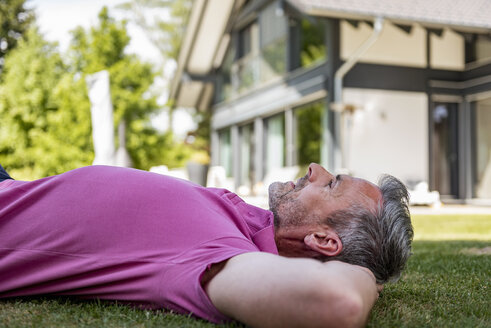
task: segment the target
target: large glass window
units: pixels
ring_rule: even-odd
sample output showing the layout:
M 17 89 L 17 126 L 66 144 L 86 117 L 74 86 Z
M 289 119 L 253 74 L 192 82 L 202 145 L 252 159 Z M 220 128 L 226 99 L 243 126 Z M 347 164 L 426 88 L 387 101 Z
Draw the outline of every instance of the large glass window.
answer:
M 477 62 L 478 61 L 487 61 L 491 60 L 491 35 L 478 35 L 476 38 L 476 43 L 475 48 L 476 53 L 475 53 Z
M 245 57 L 248 55 L 252 52 L 252 44 L 253 40 L 252 37 L 252 33 L 253 25 L 251 24 L 246 27 L 240 31 L 239 36 L 239 46 L 240 44 L 239 52 L 239 56 L 240 58 Z
M 484 100 L 478 101 L 474 104 L 475 112 L 475 184 L 474 193 L 477 198 L 491 199 L 491 120 L 491 98 L 489 98 Z
M 232 40 L 226 54 L 222 65 L 219 72 L 216 85 L 216 97 L 217 103 L 231 98 L 232 93 L 232 68 L 236 53 L 235 50 L 235 44 Z
M 254 86 L 258 82 L 257 51 L 257 27 L 255 23 L 252 23 L 239 32 L 239 59 L 235 68 L 238 80 L 238 86 L 239 92 L 246 90 Z
M 236 47 L 238 51 L 237 59 L 231 66 L 230 72 L 232 89 L 230 94 L 225 94 L 224 99 L 228 99 L 231 95 L 237 95 L 259 85 L 260 83 L 268 81 L 275 77 L 282 75 L 286 72 L 287 19 L 285 15 L 277 14 L 278 0 L 267 5 L 259 14 L 257 19 L 238 32 L 236 45 L 231 44 L 231 47 Z
M 449 197 L 458 197 L 458 160 L 459 156 L 458 151 L 458 103 L 435 103 L 432 112 L 432 158 L 433 164 L 432 166 L 433 188 L 439 191 L 442 196 Z
M 266 120 L 266 174 L 274 170 L 285 166 L 285 125 L 284 114 L 282 113 Z
M 320 163 L 320 158 L 321 142 L 322 138 L 321 131 L 321 119 L 325 106 L 325 102 L 317 102 L 304 106 L 300 107 L 295 110 L 296 130 L 296 150 L 297 164 L 301 166 L 308 166 L 311 162 Z
M 315 20 L 315 21 L 304 19 L 300 22 L 301 28 L 301 49 L 300 58 L 302 67 L 307 67 L 326 59 L 325 34 L 325 25 L 320 21 Z
M 230 129 L 224 129 L 219 132 L 219 162 L 220 166 L 224 167 L 226 174 L 228 177 L 232 176 L 232 157 L 231 138 Z
M 491 35 L 478 35 L 474 34 L 465 38 L 466 42 L 466 63 L 479 62 L 487 62 L 491 60 Z
M 240 128 L 240 185 L 246 186 L 251 188 L 253 183 L 254 167 L 254 133 L 253 124 L 248 124 Z
M 260 69 L 260 78 L 262 82 L 283 74 L 286 70 L 286 49 L 287 27 L 286 15 L 279 15 L 277 10 L 278 2 L 277 0 L 266 7 L 260 14 L 259 18 L 260 40 L 260 50 L 261 54 Z

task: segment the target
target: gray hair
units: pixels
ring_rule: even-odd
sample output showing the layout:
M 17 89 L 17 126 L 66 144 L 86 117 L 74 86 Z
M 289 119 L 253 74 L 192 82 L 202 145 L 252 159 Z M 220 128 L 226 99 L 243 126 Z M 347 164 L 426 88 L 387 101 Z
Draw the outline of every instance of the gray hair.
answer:
M 374 274 L 378 283 L 392 282 L 397 281 L 411 253 L 411 245 L 413 237 L 413 232 L 408 205 L 408 192 L 404 184 L 394 177 L 389 175 L 384 175 L 379 180 L 378 184 L 382 194 L 383 202 L 374 212 L 357 205 L 353 205 L 349 209 L 337 211 L 325 219 L 324 223 L 335 230 L 341 240 L 343 247 L 340 255 L 321 259 L 322 260 L 337 260 L 369 268 Z

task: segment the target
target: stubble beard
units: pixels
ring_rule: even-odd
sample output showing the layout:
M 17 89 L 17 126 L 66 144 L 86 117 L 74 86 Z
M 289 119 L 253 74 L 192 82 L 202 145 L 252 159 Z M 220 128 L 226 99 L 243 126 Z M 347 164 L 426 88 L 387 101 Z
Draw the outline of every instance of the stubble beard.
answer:
M 306 176 L 298 180 L 297 184 L 293 190 L 283 191 L 286 187 L 287 183 L 276 182 L 270 185 L 269 190 L 269 206 L 274 218 L 274 224 L 276 229 L 284 227 L 301 225 L 304 220 L 306 214 L 306 210 L 302 203 L 297 198 L 296 192 L 300 191 L 307 183 L 307 176 Z

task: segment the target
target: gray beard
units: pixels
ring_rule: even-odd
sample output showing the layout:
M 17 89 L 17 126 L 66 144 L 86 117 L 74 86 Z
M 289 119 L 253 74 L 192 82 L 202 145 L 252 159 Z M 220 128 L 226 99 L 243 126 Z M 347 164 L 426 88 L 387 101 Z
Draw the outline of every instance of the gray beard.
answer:
M 274 225 L 276 229 L 283 227 L 294 226 L 299 226 L 305 222 L 306 210 L 300 202 L 290 191 L 272 200 L 270 196 L 270 210 L 273 214 L 274 218 Z

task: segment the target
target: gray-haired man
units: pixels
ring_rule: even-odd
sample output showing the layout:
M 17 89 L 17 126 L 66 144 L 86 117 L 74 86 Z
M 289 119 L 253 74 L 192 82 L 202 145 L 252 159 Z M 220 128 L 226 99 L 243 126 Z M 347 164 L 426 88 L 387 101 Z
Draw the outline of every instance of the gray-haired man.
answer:
M 347 327 L 364 325 L 383 283 L 397 278 L 409 257 L 412 231 L 407 202 L 407 190 L 396 178 L 385 176 L 378 187 L 364 180 L 345 175 L 334 176 L 317 164 L 311 164 L 306 175 L 296 182 L 274 183 L 270 186 L 270 212 L 245 203 L 236 195 L 226 190 L 201 187 L 185 181 L 138 170 L 99 166 L 86 167 L 36 181 L 15 181 L 0 168 L 0 233 L 0 297 L 47 294 L 118 300 L 153 308 L 164 308 L 195 315 L 217 323 L 232 319 L 257 327 Z

